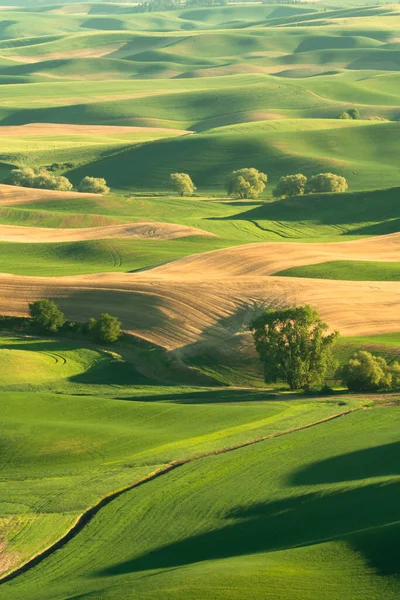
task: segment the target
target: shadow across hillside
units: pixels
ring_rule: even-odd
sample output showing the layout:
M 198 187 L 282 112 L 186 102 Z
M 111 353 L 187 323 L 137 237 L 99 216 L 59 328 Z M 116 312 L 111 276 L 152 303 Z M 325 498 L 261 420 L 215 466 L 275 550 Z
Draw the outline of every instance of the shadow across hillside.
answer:
M 298 222 L 310 221 L 321 224 L 330 225 L 369 223 L 345 233 L 349 234 L 378 235 L 396 232 L 400 230 L 400 187 L 386 189 L 362 192 L 312 195 L 300 196 L 269 203 L 265 203 L 240 213 L 219 219 L 212 218 L 209 220 L 244 220 L 256 222 L 262 229 L 262 221 L 275 221 Z
M 240 507 L 226 515 L 227 519 L 237 521 L 217 530 L 201 533 L 151 551 L 146 554 L 112 566 L 96 574 L 106 576 L 119 575 L 137 571 L 178 567 L 203 561 L 284 550 L 340 540 L 347 542 L 357 552 L 361 552 L 371 567 L 381 575 L 400 575 L 400 523 L 399 519 L 400 493 L 400 483 L 385 481 L 353 488 L 329 492 L 323 490 L 271 502 L 259 503 L 252 506 Z M 307 474 L 307 482 L 316 486 L 326 481 L 342 481 L 386 475 L 390 471 L 397 474 L 400 461 L 400 444 L 392 444 L 389 452 L 385 446 L 360 451 L 356 453 L 344 454 L 334 459 L 312 465 Z M 390 460 L 391 468 L 381 464 L 382 456 Z M 361 474 L 358 462 L 364 465 Z M 296 481 L 298 477 L 294 473 L 292 479 Z M 269 494 L 266 486 L 265 495 Z

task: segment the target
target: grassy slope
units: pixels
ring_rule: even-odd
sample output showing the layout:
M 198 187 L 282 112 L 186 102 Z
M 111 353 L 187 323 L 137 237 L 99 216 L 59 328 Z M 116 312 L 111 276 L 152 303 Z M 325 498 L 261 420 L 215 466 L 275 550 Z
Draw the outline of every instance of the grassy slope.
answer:
M 400 281 L 400 263 L 394 263 L 366 262 L 360 261 L 333 261 L 315 265 L 310 265 L 302 267 L 295 267 L 275 274 L 278 275 L 292 277 L 301 277 L 325 279 L 329 279 L 361 281 Z
M 34 244 L 0 242 L 0 271 L 23 275 L 34 274 L 44 276 L 67 275 L 108 271 L 132 271 L 153 266 L 188 255 L 225 247 L 260 241 L 335 241 L 379 234 L 398 232 L 399 219 L 398 188 L 371 192 L 313 195 L 271 203 L 249 202 L 226 202 L 192 199 L 160 198 L 145 198 L 113 196 L 85 199 L 69 199 L 27 204 L 22 208 L 4 207 L 0 210 L 1 223 L 47 227 L 79 227 L 145 220 L 164 221 L 192 226 L 217 234 L 215 238 L 191 237 L 174 240 L 134 240 L 124 239 L 61 243 Z M 392 280 L 396 280 L 397 265 L 358 265 L 356 270 L 342 274 L 344 270 L 324 272 L 323 265 L 312 267 L 318 277 L 359 279 L 386 279 L 390 270 Z M 293 270 L 293 274 L 309 273 L 308 266 Z
M 144 394 L 145 401 L 121 401 L 96 397 L 20 393 L 2 393 L 4 407 L 2 468 L 4 493 L 7 488 L 7 500 L 1 503 L 1 524 L 8 544 L 7 551 L 19 553 L 18 562 L 31 555 L 58 537 L 86 507 L 94 503 L 104 494 L 132 482 L 166 462 L 223 447 L 328 416 L 344 409 L 331 402 L 281 402 L 266 404 L 251 401 L 252 396 L 225 392 L 226 405 L 221 404 L 221 393 L 209 391 L 206 402 L 196 402 L 196 390 L 160 388 L 149 390 L 137 388 L 134 395 Z M 31 370 L 31 378 L 41 386 L 48 371 L 49 350 L 32 352 L 32 343 L 30 350 L 14 350 L 13 359 L 19 366 L 23 360 Z M 67 357 L 67 369 L 72 372 L 71 357 L 88 359 L 88 351 L 61 350 L 59 356 Z M 29 390 L 24 376 L 18 368 L 12 377 Z M 346 401 L 345 406 L 356 406 L 358 402 Z M 162 402 L 169 397 L 173 402 Z M 37 368 L 39 361 L 41 369 L 39 374 Z
M 143 125 L 192 128 L 203 134 L 184 139 L 134 146 L 114 159 L 105 156 L 121 149 L 126 140 L 29 138 L 29 153 L 17 139 L 4 141 L 1 159 L 10 164 L 72 163 L 86 166 L 69 174 L 75 179 L 88 173 L 106 176 L 116 188 L 164 189 L 170 170 L 190 170 L 199 186 L 219 190 L 226 172 L 249 161 L 269 173 L 271 182 L 290 171 L 336 170 L 348 176 L 352 190 L 374 190 L 340 195 L 309 196 L 271 204 L 115 197 L 58 201 L 0 209 L 1 222 L 48 226 L 82 226 L 149 219 L 190 224 L 217 233 L 219 240 L 191 239 L 162 242 L 123 240 L 69 244 L 0 244 L 0 271 L 47 275 L 140 268 L 214 247 L 270 239 L 339 239 L 343 235 L 373 235 L 399 230 L 398 189 L 373 189 L 398 185 L 398 118 L 400 114 L 398 47 L 391 41 L 399 32 L 388 6 L 300 15 L 316 7 L 233 6 L 135 16 L 119 7 L 112 16 L 97 6 L 78 16 L 70 6 L 65 16 L 51 10 L 29 13 L 9 12 L 0 29 L 0 81 L 27 84 L 0 86 L 0 124 L 39 122 Z M 241 451 L 190 465 L 124 496 L 101 512 L 79 537 L 36 569 L 0 590 L 7 600 L 74 598 L 234 599 L 304 600 L 312 597 L 327 600 L 394 600 L 398 594 L 397 488 L 398 408 L 364 411 L 338 421 Z M 111 489 L 131 482 L 167 461 L 307 423 L 364 401 L 348 400 L 266 402 L 263 391 L 158 387 L 131 366 L 133 351 L 112 355 L 71 342 L 1 339 L 0 352 L 3 428 L 0 536 L 21 561 L 62 534 L 80 511 Z M 197 360 L 197 369 L 226 384 L 261 384 L 259 365 L 217 365 L 206 356 Z M 399 354 L 399 335 L 341 340 L 336 351 L 341 361 L 360 345 L 392 359 Z M 350 105 L 358 105 L 364 118 L 379 116 L 394 120 L 387 123 L 346 123 L 331 119 Z M 170 371 L 153 348 L 143 356 L 149 373 Z M 84 57 L 89 49 L 100 56 Z
M 121 497 L 102 510 L 74 540 L 31 572 L 4 587 L 8 599 L 71 597 L 80 596 L 99 599 L 132 598 L 138 595 L 154 598 L 235 598 L 300 600 L 323 595 L 326 600 L 396 598 L 398 589 L 396 584 L 398 544 L 397 506 L 399 501 L 397 480 L 399 408 L 393 407 L 362 412 L 307 430 L 229 454 L 190 464 Z
M 259 168 L 270 175 L 270 181 L 273 186 L 281 175 L 302 172 L 308 176 L 317 172 L 336 172 L 347 177 L 352 190 L 379 188 L 383 177 L 389 188 L 400 183 L 397 165 L 399 160 L 397 139 L 399 131 L 399 123 L 380 123 L 365 126 L 329 127 L 302 132 L 301 136 L 296 132 L 259 130 L 256 125 L 238 132 L 204 134 L 157 142 L 128 150 L 69 173 L 73 181 L 81 178 L 83 170 L 96 177 L 102 172 L 113 187 L 148 189 L 150 180 L 153 189 L 165 188 L 169 173 L 174 172 L 179 164 L 179 170 L 190 173 L 197 184 L 204 188 L 221 190 L 226 177 L 232 170 L 246 166 Z M 176 97 L 169 96 L 170 103 L 163 107 L 166 112 L 173 103 Z

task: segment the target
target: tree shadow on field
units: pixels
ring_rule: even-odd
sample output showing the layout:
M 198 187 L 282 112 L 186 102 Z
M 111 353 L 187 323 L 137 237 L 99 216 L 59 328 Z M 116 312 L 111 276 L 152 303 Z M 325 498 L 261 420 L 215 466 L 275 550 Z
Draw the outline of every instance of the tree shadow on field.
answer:
M 203 561 L 284 550 L 340 540 L 346 542 L 357 552 L 361 552 L 370 566 L 381 575 L 400 575 L 400 481 L 385 481 L 329 493 L 323 490 L 312 492 L 272 502 L 237 508 L 226 516 L 232 522 L 218 530 L 196 535 L 156 549 L 131 560 L 113 565 L 98 574 L 105 576 L 120 575 L 138 571 L 178 567 Z M 291 475 L 290 483 L 314 485 L 329 482 L 345 482 L 380 476 L 400 474 L 400 442 L 347 454 L 315 463 Z
M 65 312 L 68 318 L 81 322 L 87 321 L 92 317 L 96 318 L 103 312 L 109 312 L 121 320 L 123 329 L 134 330 L 139 333 L 163 327 L 168 319 L 164 311 L 168 300 L 156 293 L 148 293 L 148 288 L 143 291 L 130 289 L 111 289 L 103 288 L 100 281 L 97 289 L 76 289 L 72 292 L 68 291 L 68 296 L 51 298 L 56 301 L 60 309 Z M 120 285 L 116 282 L 116 286 Z

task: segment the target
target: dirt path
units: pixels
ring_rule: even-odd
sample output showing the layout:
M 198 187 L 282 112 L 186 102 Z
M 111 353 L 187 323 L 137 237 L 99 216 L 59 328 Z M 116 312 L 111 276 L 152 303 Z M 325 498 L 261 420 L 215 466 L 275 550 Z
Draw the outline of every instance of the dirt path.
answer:
M 272 439 L 307 429 L 336 419 L 353 413 L 362 409 L 360 408 L 346 410 L 342 412 L 308 424 L 280 432 L 271 434 L 235 445 L 184 459 L 173 461 L 167 465 L 153 472 L 141 479 L 118 490 L 111 492 L 99 500 L 96 504 L 89 508 L 79 516 L 73 526 L 58 540 L 53 544 L 27 561 L 22 565 L 6 575 L 0 578 L 0 585 L 10 581 L 33 568 L 60 549 L 79 534 L 102 509 L 124 493 L 141 486 L 149 482 L 159 478 L 180 467 L 190 463 L 214 456 L 218 456 Z

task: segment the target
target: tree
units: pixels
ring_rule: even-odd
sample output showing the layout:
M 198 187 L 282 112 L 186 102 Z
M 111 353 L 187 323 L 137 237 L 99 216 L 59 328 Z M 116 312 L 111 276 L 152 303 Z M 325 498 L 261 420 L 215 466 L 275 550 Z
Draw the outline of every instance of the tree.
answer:
M 306 391 L 312 386 L 323 383 L 328 368 L 334 368 L 336 364 L 332 355 L 332 347 L 338 336 L 338 332 L 327 334 L 328 325 L 321 320 L 317 311 L 307 304 L 302 307 L 287 308 L 280 310 L 268 310 L 252 322 L 250 326 L 260 359 L 264 364 L 264 375 L 266 383 L 272 383 L 280 379 L 288 383 L 291 390 L 303 389 Z
M 99 194 L 105 194 L 109 193 L 110 189 L 107 185 L 106 179 L 102 178 L 96 178 L 87 176 L 82 179 L 78 187 L 79 191 L 81 192 Z
M 266 174 L 263 173 L 254 168 L 244 168 L 234 171 L 226 178 L 226 188 L 229 196 L 244 199 L 253 198 L 257 198 L 264 190 L 268 179 Z
M 329 173 L 321 173 L 311 177 L 308 181 L 305 190 L 306 193 L 333 193 L 331 192 L 339 193 L 347 191 L 348 187 L 347 180 L 343 177 L 335 174 Z
M 12 185 L 26 187 L 32 187 L 32 185 L 36 175 L 35 171 L 31 168 L 24 168 L 20 169 L 13 169 L 10 174 L 9 179 L 10 184 Z
M 400 386 L 400 364 L 395 362 L 389 366 L 385 359 L 374 355 L 366 351 L 358 350 L 348 361 L 343 367 L 339 368 L 336 375 L 350 391 L 363 392 L 369 392 L 394 389 Z
M 98 319 L 90 319 L 88 326 L 88 331 L 96 341 L 104 343 L 111 343 L 117 341 L 121 334 L 121 322 L 115 317 L 107 313 L 102 313 Z
M 48 299 L 42 299 L 29 304 L 29 310 L 33 323 L 38 326 L 40 330 L 56 333 L 66 322 L 65 315 L 60 311 L 55 303 Z
M 192 180 L 189 174 L 185 173 L 172 173 L 170 176 L 170 180 L 173 187 L 176 192 L 181 196 L 192 196 L 196 189 L 197 189 Z
M 307 183 L 307 179 L 304 175 L 300 174 L 293 175 L 284 176 L 280 178 L 276 187 L 273 192 L 274 197 L 279 198 L 289 197 L 303 195 L 305 191 L 305 188 Z
M 339 115 L 339 119 L 354 120 L 360 120 L 361 116 L 359 110 L 356 108 L 351 108 L 345 111 L 344 111 Z

